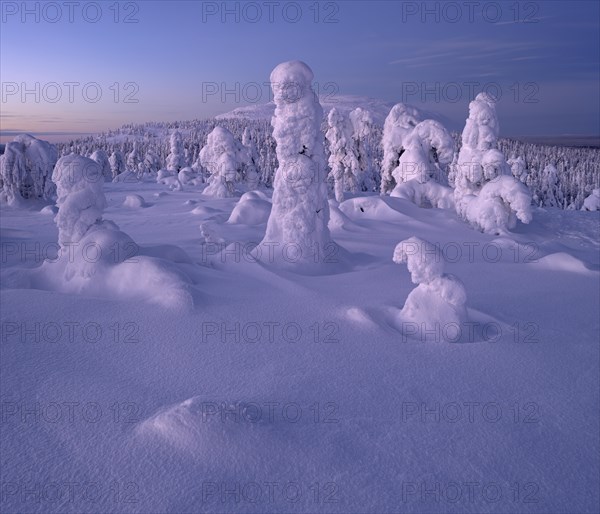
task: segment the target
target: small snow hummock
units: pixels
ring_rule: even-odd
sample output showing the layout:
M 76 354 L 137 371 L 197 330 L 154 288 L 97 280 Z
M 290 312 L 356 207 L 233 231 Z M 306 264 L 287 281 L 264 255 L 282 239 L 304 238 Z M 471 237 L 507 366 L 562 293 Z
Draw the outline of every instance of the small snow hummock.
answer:
M 271 211 L 271 202 L 267 199 L 265 195 L 254 191 L 249 191 L 241 196 L 228 219 L 228 223 L 235 224 L 257 225 L 262 224 L 267 222 Z
M 132 195 L 127 195 L 123 203 L 123 206 L 128 208 L 135 209 L 147 207 L 147 204 L 142 196 L 135 194 L 130 194 Z
M 483 232 L 499 234 L 516 227 L 517 219 L 526 224 L 532 220 L 531 206 L 531 195 L 527 187 L 512 175 L 512 171 L 501 152 L 497 148 L 499 125 L 494 101 L 487 93 L 481 93 L 469 105 L 469 116 L 462 134 L 462 146 L 452 171 L 452 179 L 455 188 L 454 193 L 457 213 L 464 219 Z
M 412 237 L 401 242 L 396 246 L 393 257 L 394 263 L 406 263 L 413 283 L 419 284 L 408 296 L 399 316 L 403 332 L 424 341 L 436 342 L 440 341 L 455 342 L 460 338 L 468 318 L 466 307 L 466 293 L 463 283 L 453 275 L 444 273 L 445 262 L 442 252 L 438 246 L 417 237 Z
M 58 159 L 58 152 L 55 146 L 47 142 L 26 134 L 22 134 L 6 145 L 4 154 L 0 156 L 0 195 L 8 204 L 15 205 L 24 199 L 34 199 L 53 200 L 55 193 L 54 185 L 51 179 L 52 171 Z
M 313 267 L 322 261 L 327 246 L 332 244 L 328 227 L 329 217 L 329 208 L 322 133 L 320 127 L 323 116 L 323 110 L 311 86 L 313 73 L 309 66 L 298 60 L 279 64 L 272 72 L 270 78 L 276 109 L 272 119 L 273 135 L 277 144 L 276 150 L 279 166 L 275 176 L 272 208 L 264 238 L 255 252 L 258 260 L 268 260 L 277 266 L 296 268 Z M 296 256 L 293 260 L 287 259 L 283 249 L 294 246 Z

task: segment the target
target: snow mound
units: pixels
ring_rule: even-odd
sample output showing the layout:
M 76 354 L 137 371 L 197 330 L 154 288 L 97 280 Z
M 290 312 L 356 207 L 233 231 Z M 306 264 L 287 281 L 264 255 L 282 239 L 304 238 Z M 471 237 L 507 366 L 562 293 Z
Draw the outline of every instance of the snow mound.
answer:
M 259 225 L 267 222 L 271 211 L 272 206 L 271 202 L 260 197 L 259 195 L 253 192 L 244 193 L 234 208 L 227 222 L 228 223 L 251 225 Z
M 54 215 L 58 212 L 58 208 L 56 206 L 52 205 L 47 205 L 40 210 L 40 213 L 46 215 Z
M 596 272 L 587 268 L 583 262 L 575 257 L 564 252 L 556 252 L 540 258 L 535 262 L 529 263 L 529 266 L 535 266 L 535 269 L 544 269 L 558 271 L 586 274 L 598 274 Z
M 142 196 L 135 194 L 130 194 L 132 195 L 127 195 L 123 203 L 124 207 L 135 209 L 139 208 L 143 208 L 148 206 Z
M 391 197 L 396 197 L 408 200 L 420 207 L 431 207 L 443 209 L 455 209 L 454 193 L 452 189 L 436 182 L 432 180 L 422 183 L 415 179 L 398 184 L 390 194 Z
M 349 199 L 341 203 L 339 206 L 340 211 L 352 220 L 364 219 L 368 219 L 388 221 L 395 221 L 406 218 L 406 216 L 393 208 L 386 202 L 384 198 L 376 196 L 365 197 Z
M 214 208 L 206 206 L 207 205 L 200 205 L 196 207 L 191 211 L 192 214 L 202 216 L 211 216 L 219 212 L 221 212 L 220 211 Z

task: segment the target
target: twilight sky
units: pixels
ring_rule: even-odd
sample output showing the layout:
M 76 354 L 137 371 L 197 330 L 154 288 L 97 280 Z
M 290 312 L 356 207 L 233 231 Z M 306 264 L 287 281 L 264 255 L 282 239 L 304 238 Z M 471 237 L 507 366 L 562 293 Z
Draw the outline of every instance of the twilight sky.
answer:
M 442 114 L 462 126 L 472 96 L 483 89 L 501 96 L 498 109 L 502 136 L 600 134 L 600 3 L 595 1 L 450 1 L 318 2 L 310 1 L 204 2 L 197 1 L 13 2 L 3 0 L 0 36 L 0 74 L 2 78 L 1 141 L 11 140 L 14 132 L 24 131 L 41 134 L 52 140 L 69 139 L 64 133 L 88 133 L 117 127 L 127 122 L 166 121 L 209 117 L 251 103 L 263 103 L 271 99 L 267 82 L 271 70 L 281 61 L 301 59 L 312 67 L 321 94 L 355 94 L 393 102 L 403 101 Z

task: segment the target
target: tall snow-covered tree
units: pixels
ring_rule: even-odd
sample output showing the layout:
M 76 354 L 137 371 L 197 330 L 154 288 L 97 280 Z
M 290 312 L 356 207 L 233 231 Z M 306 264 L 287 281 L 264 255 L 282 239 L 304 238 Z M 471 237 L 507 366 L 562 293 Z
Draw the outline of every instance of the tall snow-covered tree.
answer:
M 485 93 L 481 93 L 470 103 L 469 114 L 462 136 L 462 146 L 457 159 L 454 164 L 454 195 L 457 213 L 464 219 L 483 232 L 500 233 L 515 227 L 518 220 L 528 224 L 531 219 L 531 195 L 526 186 L 514 178 L 502 152 L 497 147 L 499 126 L 494 99 Z
M 106 201 L 103 191 L 104 178 L 100 166 L 94 160 L 75 154 L 71 154 L 62 158 L 57 162 L 52 175 L 52 180 L 56 185 L 58 197 L 57 202 L 59 210 L 55 219 L 59 232 L 59 243 L 62 248 L 71 243 L 78 243 L 92 226 L 101 224 L 103 211 L 106 206 Z
M 183 142 L 181 134 L 179 130 L 172 131 L 170 138 L 170 152 L 167 158 L 166 164 L 169 171 L 179 172 L 185 165 L 185 156 Z
M 353 138 L 355 153 L 357 157 L 360 171 L 358 181 L 360 191 L 374 191 L 377 184 L 376 178 L 377 174 L 375 163 L 376 145 L 374 138 L 375 134 L 375 125 L 371 113 L 367 110 L 359 107 L 350 112 L 349 116 L 353 127 Z
M 264 260 L 274 260 L 276 265 L 299 267 L 312 266 L 323 261 L 326 249 L 331 241 L 328 227 L 329 211 L 323 143 L 323 135 L 320 129 L 323 116 L 323 110 L 311 86 L 314 75 L 309 66 L 299 60 L 280 63 L 272 72 L 270 78 L 276 108 L 272 121 L 274 138 L 277 144 L 276 150 L 279 166 L 275 174 L 272 210 L 268 222 L 265 236 L 257 249 L 257 256 Z M 284 251 L 293 246 L 296 251 L 292 260 Z M 270 253 L 274 245 L 275 249 L 274 255 Z
M 344 192 L 347 191 L 354 193 L 358 191 L 358 184 L 360 180 L 360 170 L 352 136 L 352 126 L 349 120 L 340 112 L 336 108 L 332 108 L 329 112 L 328 117 L 328 129 L 326 133 L 326 137 L 329 142 L 330 157 L 329 158 L 329 165 L 331 169 L 330 176 L 333 178 L 334 184 L 335 197 L 338 202 L 344 201 Z
M 421 120 L 418 110 L 403 103 L 399 103 L 393 106 L 384 123 L 382 142 L 383 152 L 383 157 L 381 175 L 381 193 L 389 193 L 394 189 L 396 182 L 393 175 L 393 171 L 398 167 L 400 158 L 405 151 L 404 140 L 413 130 Z
M 243 167 L 249 162 L 247 149 L 238 141 L 234 137 L 230 131 L 223 127 L 217 125 L 207 137 L 207 143 L 200 152 L 201 165 L 210 172 L 209 185 L 204 189 L 203 194 L 222 198 L 234 196 L 235 192 L 235 185 L 240 179 Z
M 113 180 L 122 173 L 126 171 L 125 159 L 124 159 L 123 155 L 120 151 L 116 150 L 110 155 L 109 161 L 112 173 Z

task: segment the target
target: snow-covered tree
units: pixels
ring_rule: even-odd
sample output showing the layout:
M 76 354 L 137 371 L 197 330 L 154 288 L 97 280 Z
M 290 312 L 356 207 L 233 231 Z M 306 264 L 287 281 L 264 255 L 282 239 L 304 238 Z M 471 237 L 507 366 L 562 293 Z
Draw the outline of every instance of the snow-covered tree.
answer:
M 439 333 L 443 337 L 450 333 L 452 338 L 463 329 L 463 325 L 468 319 L 466 307 L 466 291 L 462 282 L 456 276 L 444 273 L 445 261 L 442 252 L 438 246 L 417 237 L 412 237 L 401 242 L 396 246 L 392 260 L 397 264 L 406 263 L 413 283 L 419 285 L 410 292 L 400 313 L 400 317 L 403 323 L 410 322 L 423 335 Z
M 249 161 L 247 149 L 238 141 L 234 137 L 230 131 L 223 127 L 217 125 L 207 137 L 207 142 L 200 152 L 201 165 L 210 172 L 209 184 L 202 193 L 207 195 L 221 198 L 235 196 L 235 183 L 239 181 L 243 168 Z
M 388 194 L 395 188 L 396 182 L 393 176 L 393 171 L 399 166 L 399 160 L 405 149 L 404 144 L 404 140 L 413 130 L 421 120 L 420 115 L 417 109 L 403 103 L 399 103 L 393 106 L 384 123 L 382 142 L 383 152 L 383 157 L 381 175 L 381 193 Z
M 276 108 L 272 121 L 274 138 L 277 144 L 276 150 L 279 166 L 275 174 L 272 210 L 268 222 L 265 236 L 257 250 L 257 255 L 264 260 L 274 260 L 276 265 L 285 266 L 290 265 L 304 267 L 320 263 L 331 240 L 328 227 L 329 211 L 323 144 L 323 135 L 320 128 L 323 117 L 323 110 L 311 86 L 313 73 L 309 66 L 299 60 L 280 63 L 272 72 L 270 78 Z M 285 252 L 291 245 L 296 249 L 293 260 Z M 275 245 L 275 254 L 270 253 Z
M 510 168 L 503 154 L 497 148 L 499 125 L 496 113 L 495 101 L 485 93 L 481 93 L 470 104 L 468 117 L 462 136 L 462 145 L 457 160 L 453 163 L 454 187 L 454 195 L 457 212 L 464 219 L 483 232 L 498 233 L 515 227 L 518 219 L 527 224 L 531 219 L 531 195 L 526 186 L 512 176 Z
M 126 162 L 128 170 L 134 173 L 138 174 L 140 170 L 140 165 L 142 162 L 142 160 L 138 146 L 138 142 L 134 141 L 132 150 L 127 156 Z
M 102 171 L 105 181 L 112 181 L 113 178 L 111 166 L 108 154 L 102 149 L 97 149 L 91 154 L 90 158 L 98 163 Z
M 185 156 L 183 142 L 181 134 L 179 130 L 172 131 L 170 138 L 170 152 L 167 158 L 166 165 L 167 163 L 167 169 L 175 172 L 179 172 L 181 168 L 185 166 Z
M 120 151 L 116 150 L 110 155 L 109 162 L 111 168 L 113 180 L 122 173 L 126 171 L 125 159 L 124 159 L 123 155 Z
M 375 125 L 371 113 L 368 111 L 359 107 L 350 112 L 349 116 L 353 127 L 353 137 L 355 153 L 357 157 L 360 171 L 359 178 L 359 189 L 362 191 L 371 191 L 375 190 L 376 184 L 376 168 L 375 164 L 376 146 L 374 139 L 375 133 Z
M 512 174 L 515 178 L 525 184 L 527 180 L 527 170 L 526 163 L 522 156 L 517 157 L 513 156 L 508 161 L 508 165 L 510 166 Z
M 594 189 L 591 194 L 587 197 L 585 199 L 581 210 L 588 211 L 596 211 L 600 210 L 600 189 Z
M 160 161 L 158 156 L 153 148 L 149 147 L 146 152 L 144 158 L 142 165 L 145 173 L 156 173 L 160 168 Z
M 242 138 L 242 143 L 246 149 L 247 162 L 243 170 L 243 178 L 249 191 L 257 189 L 260 177 L 258 171 L 258 167 L 259 157 L 255 142 L 249 127 L 245 127 Z
M 426 120 L 417 124 L 415 128 L 403 138 L 405 150 L 399 158 L 398 165 L 391 173 L 397 185 L 390 195 L 408 199 L 419 205 L 429 205 L 440 208 L 454 208 L 453 191 L 447 186 L 446 169 L 454 157 L 454 141 L 442 124 L 433 120 Z
M 4 153 L 0 158 L 0 183 L 2 195 L 9 204 L 17 204 L 23 199 L 41 199 L 48 200 L 53 198 L 55 194 L 54 184 L 51 180 L 52 171 L 58 159 L 58 152 L 55 146 L 47 142 L 26 134 L 15 137 L 14 141 L 7 144 Z
M 560 188 L 558 187 L 559 181 L 558 170 L 554 164 L 549 164 L 543 169 L 541 180 L 541 191 L 544 199 L 542 205 L 549 207 L 562 207 L 563 199 Z
M 334 183 L 335 198 L 339 202 L 344 201 L 344 192 L 347 191 L 354 193 L 358 192 L 358 187 L 360 170 L 352 136 L 353 131 L 350 121 L 341 113 L 336 108 L 332 108 L 329 112 L 328 117 L 328 129 L 326 133 L 326 137 L 329 143 L 330 156 L 329 159 L 329 165 L 331 169 L 330 175 Z
M 101 224 L 103 211 L 106 205 L 106 201 L 103 191 L 104 178 L 102 174 L 102 170 L 96 161 L 76 154 L 71 154 L 62 158 L 57 162 L 52 175 L 52 179 L 57 189 L 57 205 L 59 209 L 55 219 L 59 232 L 59 244 L 64 247 L 70 243 L 78 243 L 91 227 Z

